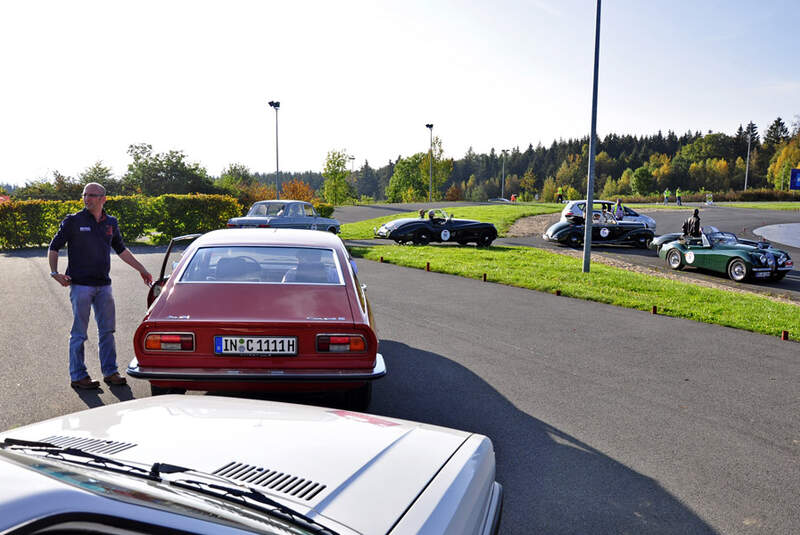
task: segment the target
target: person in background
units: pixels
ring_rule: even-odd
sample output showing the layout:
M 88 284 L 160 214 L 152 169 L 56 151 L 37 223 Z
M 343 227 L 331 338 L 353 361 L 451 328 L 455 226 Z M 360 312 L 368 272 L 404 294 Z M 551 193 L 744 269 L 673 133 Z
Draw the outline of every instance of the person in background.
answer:
M 563 203 L 563 190 L 562 186 L 559 186 L 557 190 L 557 202 L 559 203 Z
M 669 188 L 665 189 L 663 194 L 664 196 L 664 205 L 668 205 L 669 201 L 669 198 L 671 194 L 670 190 L 668 189 Z
M 682 206 L 681 191 L 679 187 L 676 187 L 676 203 L 678 206 Z
M 84 187 L 83 196 L 84 210 L 68 215 L 61 223 L 59 229 L 49 245 L 48 260 L 51 271 L 50 276 L 64 287 L 69 287 L 73 316 L 69 345 L 69 368 L 72 388 L 94 389 L 99 387 L 99 381 L 93 381 L 87 371 L 84 360 L 84 345 L 86 340 L 90 310 L 94 309 L 99 338 L 99 355 L 104 382 L 112 386 L 126 384 L 126 379 L 118 373 L 114 335 L 115 329 L 115 304 L 111 289 L 110 268 L 110 251 L 112 247 L 123 261 L 138 271 L 146 285 L 152 285 L 152 276 L 124 245 L 116 218 L 107 214 L 103 208 L 106 201 L 105 187 L 97 183 L 89 183 Z M 64 245 L 68 245 L 68 262 L 65 274 L 58 273 L 59 251 Z
M 622 221 L 624 216 L 624 209 L 620 198 L 618 198 L 613 209 L 613 213 L 617 221 Z

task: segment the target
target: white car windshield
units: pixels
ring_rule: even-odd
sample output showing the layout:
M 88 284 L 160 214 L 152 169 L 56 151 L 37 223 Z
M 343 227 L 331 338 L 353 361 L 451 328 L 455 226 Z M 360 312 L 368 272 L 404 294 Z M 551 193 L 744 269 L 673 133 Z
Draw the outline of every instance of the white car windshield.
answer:
M 221 246 L 219 247 L 205 247 L 197 250 L 181 275 L 180 282 L 253 283 L 308 284 L 343 284 L 341 269 L 334 251 L 330 249 L 302 247 L 256 246 Z

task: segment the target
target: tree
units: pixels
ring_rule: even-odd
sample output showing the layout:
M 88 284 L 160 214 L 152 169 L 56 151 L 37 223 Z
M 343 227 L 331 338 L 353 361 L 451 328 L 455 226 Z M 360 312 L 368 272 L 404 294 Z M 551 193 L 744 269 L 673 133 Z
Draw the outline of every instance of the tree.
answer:
M 283 182 L 281 186 L 282 195 L 281 195 L 282 199 L 290 199 L 311 202 L 314 198 L 314 190 L 306 183 L 296 178 L 287 182 Z
M 636 169 L 633 173 L 631 184 L 632 189 L 634 194 L 644 196 L 648 195 L 654 191 L 654 183 L 652 174 L 646 166 L 643 166 Z
M 326 201 L 335 206 L 346 201 L 350 194 L 350 188 L 347 182 L 347 177 L 349 173 L 347 169 L 348 154 L 343 150 L 340 151 L 332 150 L 328 152 L 323 173 L 324 180 L 323 187 L 323 195 Z
M 454 183 L 448 189 L 445 195 L 445 199 L 449 201 L 458 201 L 463 200 L 464 194 L 463 189 L 459 185 Z
M 774 147 L 789 139 L 789 130 L 781 118 L 779 116 L 769 127 L 765 133 L 764 140 L 764 145 Z
M 107 182 L 113 180 L 113 174 L 111 168 L 104 166 L 102 161 L 98 161 L 78 175 L 78 181 L 84 185 L 91 182 L 101 183 L 108 191 Z
M 520 187 L 523 191 L 532 195 L 536 192 L 536 184 L 537 180 L 532 168 L 528 168 L 520 181 Z
M 800 168 L 800 135 L 796 135 L 795 137 L 781 145 L 773 157 L 768 169 L 767 176 L 768 181 L 777 189 L 789 188 L 791 168 Z
M 246 165 L 238 163 L 231 163 L 222 173 L 218 180 L 216 182 L 218 186 L 228 189 L 240 186 L 249 186 L 255 183 L 257 180 L 255 176 Z
M 425 153 L 418 153 L 406 158 L 402 158 L 398 160 L 394 167 L 394 172 L 389 182 L 386 192 L 386 197 L 389 202 L 404 202 L 419 201 L 427 199 L 428 193 L 428 177 L 423 175 L 422 170 L 422 163 L 425 157 Z
M 205 169 L 197 163 L 187 163 L 184 152 L 172 150 L 166 153 L 153 154 L 151 145 L 147 144 L 129 145 L 128 153 L 133 159 L 123 180 L 124 188 L 130 193 L 139 193 L 150 196 L 158 196 L 163 194 L 216 193 L 220 190 L 215 188 Z
M 436 200 L 441 199 L 441 190 L 453 171 L 454 166 L 452 159 L 444 159 L 442 143 L 441 139 L 437 136 L 435 136 L 432 143 L 433 149 L 432 155 L 433 159 L 433 170 L 432 181 L 430 175 L 430 166 L 431 150 L 425 153 L 420 164 L 422 173 L 428 176 L 428 184 L 426 191 L 431 188 L 430 181 L 432 184 L 431 199 Z

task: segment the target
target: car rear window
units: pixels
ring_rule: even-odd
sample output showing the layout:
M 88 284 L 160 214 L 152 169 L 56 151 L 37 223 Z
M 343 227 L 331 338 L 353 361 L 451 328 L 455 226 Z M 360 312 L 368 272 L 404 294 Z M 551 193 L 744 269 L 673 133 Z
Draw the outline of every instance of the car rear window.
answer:
M 283 213 L 286 205 L 283 203 L 276 202 L 272 203 L 258 203 L 252 206 L 247 216 L 271 216 L 284 215 Z
M 341 269 L 333 250 L 321 248 L 251 246 L 221 246 L 199 248 L 194 254 L 181 275 L 180 282 L 249 283 L 309 284 L 343 284 Z

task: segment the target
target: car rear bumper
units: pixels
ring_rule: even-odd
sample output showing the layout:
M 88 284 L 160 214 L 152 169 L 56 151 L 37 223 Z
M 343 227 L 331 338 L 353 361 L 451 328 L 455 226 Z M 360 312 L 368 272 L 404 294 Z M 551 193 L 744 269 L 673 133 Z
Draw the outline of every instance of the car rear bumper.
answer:
M 385 362 L 381 354 L 377 354 L 375 365 L 371 370 L 280 370 L 212 368 L 176 368 L 144 367 L 140 366 L 137 359 L 133 358 L 126 371 L 129 376 L 141 379 L 172 381 L 228 381 L 285 382 L 291 381 L 310 382 L 347 382 L 375 380 L 384 376 L 387 372 Z

